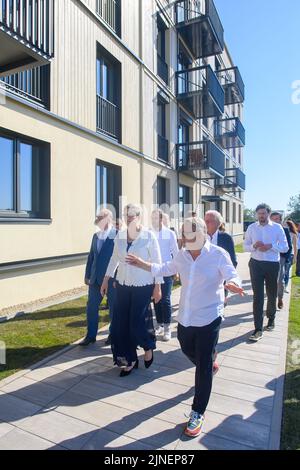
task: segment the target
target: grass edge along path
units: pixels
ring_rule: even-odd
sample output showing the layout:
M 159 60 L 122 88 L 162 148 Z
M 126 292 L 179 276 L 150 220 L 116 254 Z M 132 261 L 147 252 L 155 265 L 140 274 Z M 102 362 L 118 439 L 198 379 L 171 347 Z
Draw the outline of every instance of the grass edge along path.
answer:
M 300 277 L 295 277 L 295 266 L 293 272 L 291 301 L 290 308 L 287 356 L 283 408 L 283 414 L 281 438 L 281 450 L 300 450 Z
M 66 347 L 85 336 L 86 332 L 86 308 L 87 296 L 59 304 L 0 323 L 0 341 L 3 342 L 6 348 L 6 365 L 0 365 L 0 381 L 15 373 L 27 368 Z M 105 309 L 105 300 L 100 308 L 100 314 L 99 329 L 109 322 L 109 317 L 108 310 Z

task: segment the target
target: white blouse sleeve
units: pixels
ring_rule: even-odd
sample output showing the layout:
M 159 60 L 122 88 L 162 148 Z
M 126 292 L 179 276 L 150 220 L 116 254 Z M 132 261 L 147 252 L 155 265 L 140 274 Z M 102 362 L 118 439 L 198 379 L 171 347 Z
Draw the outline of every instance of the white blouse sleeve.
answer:
M 118 236 L 117 236 L 114 241 L 114 248 L 113 253 L 106 271 L 106 276 L 113 277 L 114 277 L 116 270 L 119 265 L 119 258 L 118 243 L 119 241 Z
M 161 265 L 162 261 L 159 244 L 155 236 L 150 232 L 150 238 L 148 248 L 149 249 L 150 261 L 152 263 Z M 156 284 L 163 284 L 164 282 L 163 277 L 159 275 L 154 275 Z

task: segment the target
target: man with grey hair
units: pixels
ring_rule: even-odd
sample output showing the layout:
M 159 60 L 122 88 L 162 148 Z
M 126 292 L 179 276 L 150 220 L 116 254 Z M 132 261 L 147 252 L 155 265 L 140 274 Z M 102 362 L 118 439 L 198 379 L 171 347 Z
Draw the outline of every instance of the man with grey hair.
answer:
M 237 267 L 237 259 L 235 251 L 234 242 L 232 237 L 228 233 L 222 232 L 219 229 L 222 224 L 223 224 L 224 220 L 222 216 L 218 211 L 214 210 L 208 210 L 205 215 L 205 221 L 207 228 L 207 232 L 210 238 L 211 243 L 220 247 L 226 250 L 229 254 L 234 267 Z
M 129 253 L 126 259 L 129 264 L 151 272 L 153 276 L 172 276 L 178 272 L 181 277 L 182 287 L 180 295 L 179 312 L 177 317 L 178 323 L 178 338 L 183 352 L 195 366 L 195 393 L 190 417 L 185 430 L 185 434 L 191 437 L 196 437 L 201 433 L 205 413 L 211 394 L 213 374 L 213 357 L 218 338 L 224 310 L 224 284 L 226 280 L 226 288 L 236 293 L 244 296 L 244 292 L 240 285 L 240 281 L 228 254 L 225 250 L 211 244 L 207 238 L 206 227 L 203 220 L 195 218 L 190 218 L 185 220 L 182 230 L 184 248 L 180 250 L 174 259 L 162 264 L 148 262 Z
M 111 211 L 107 209 L 101 209 L 96 217 L 95 224 L 100 229 L 93 237 L 89 254 L 86 266 L 85 277 L 85 284 L 89 286 L 87 309 L 87 333 L 85 339 L 79 344 L 82 346 L 87 346 L 91 343 L 95 343 L 98 330 L 99 316 L 99 308 L 103 298 L 100 293 L 100 288 L 113 252 L 114 246 L 114 239 L 116 235 L 116 231 L 112 224 L 113 216 Z M 112 278 L 108 291 L 107 296 L 110 314 L 112 318 L 114 297 L 113 279 Z

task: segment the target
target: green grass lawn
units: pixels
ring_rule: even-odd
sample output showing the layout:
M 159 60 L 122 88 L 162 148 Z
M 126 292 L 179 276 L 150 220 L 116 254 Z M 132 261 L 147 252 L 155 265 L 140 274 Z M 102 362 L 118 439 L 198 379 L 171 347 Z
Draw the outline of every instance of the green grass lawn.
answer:
M 6 365 L 0 365 L 0 380 L 25 368 L 69 345 L 80 338 L 85 336 L 86 330 L 86 305 L 87 297 L 84 296 L 78 299 L 70 301 L 44 309 L 34 313 L 22 316 L 4 323 L 0 323 L 0 340 L 5 342 L 6 347 Z M 100 309 L 100 327 L 109 321 L 108 311 Z
M 290 310 L 288 344 L 287 361 L 284 396 L 283 420 L 281 440 L 281 449 L 286 450 L 300 450 L 300 277 L 293 277 L 292 284 L 292 296 Z
M 235 249 L 236 253 L 244 253 L 244 249 L 243 244 L 242 242 L 241 244 L 235 245 Z

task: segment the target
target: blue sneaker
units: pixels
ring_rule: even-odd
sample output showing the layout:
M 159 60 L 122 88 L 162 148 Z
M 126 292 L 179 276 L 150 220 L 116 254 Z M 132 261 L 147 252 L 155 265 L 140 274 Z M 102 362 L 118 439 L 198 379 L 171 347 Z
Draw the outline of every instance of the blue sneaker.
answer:
M 199 413 L 197 412 L 192 410 L 190 414 L 190 417 L 184 432 L 187 436 L 191 437 L 195 437 L 199 435 L 201 433 L 205 417 Z

